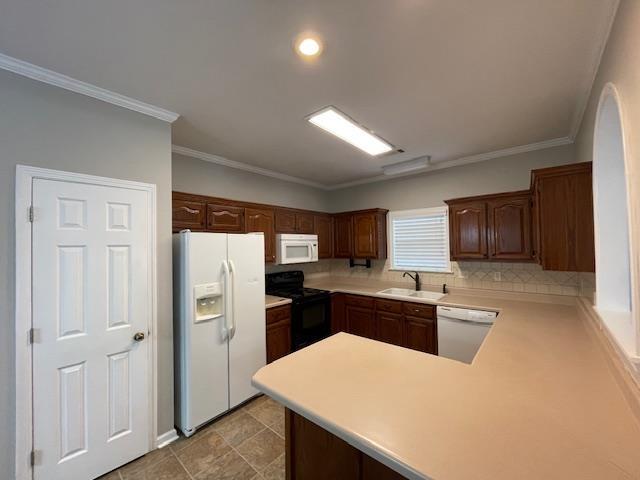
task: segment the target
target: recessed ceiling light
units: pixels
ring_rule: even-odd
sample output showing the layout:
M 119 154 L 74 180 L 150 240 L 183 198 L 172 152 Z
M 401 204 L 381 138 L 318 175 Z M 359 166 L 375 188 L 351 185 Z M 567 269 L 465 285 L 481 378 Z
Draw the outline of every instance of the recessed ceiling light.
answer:
M 341 112 L 333 106 L 329 106 L 307 117 L 309 122 L 338 137 L 356 147 L 373 156 L 389 152 L 394 148 L 391 144 L 380 138 L 358 124 L 345 114 Z
M 297 49 L 300 54 L 307 57 L 313 57 L 319 55 L 322 49 L 320 42 L 316 39 L 311 37 L 307 37 L 300 40 L 297 44 Z

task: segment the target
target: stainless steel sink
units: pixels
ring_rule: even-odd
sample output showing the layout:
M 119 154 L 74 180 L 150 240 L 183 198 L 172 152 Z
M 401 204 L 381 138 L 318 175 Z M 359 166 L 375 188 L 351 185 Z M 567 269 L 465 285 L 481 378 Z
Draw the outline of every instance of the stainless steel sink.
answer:
M 378 294 L 390 297 L 412 300 L 415 299 L 421 299 L 426 300 L 437 301 L 444 297 L 444 294 L 436 292 L 428 291 L 415 291 L 410 289 L 396 288 L 390 288 L 377 292 Z

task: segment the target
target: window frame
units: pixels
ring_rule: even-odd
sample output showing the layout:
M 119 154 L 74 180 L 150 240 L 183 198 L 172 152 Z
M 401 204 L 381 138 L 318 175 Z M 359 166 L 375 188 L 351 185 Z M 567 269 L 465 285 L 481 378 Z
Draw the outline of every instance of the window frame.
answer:
M 446 206 L 430 207 L 415 209 L 390 211 L 388 214 L 387 231 L 388 247 L 389 245 L 388 253 L 390 264 L 389 271 L 413 271 L 429 273 L 436 273 L 449 274 L 453 273 L 452 268 L 452 264 L 450 254 L 450 239 L 449 208 Z M 442 270 L 427 269 L 423 267 L 417 268 L 397 268 L 395 265 L 394 246 L 393 223 L 394 219 L 420 216 L 437 215 L 445 214 L 445 246 L 447 254 L 447 262 L 446 269 Z

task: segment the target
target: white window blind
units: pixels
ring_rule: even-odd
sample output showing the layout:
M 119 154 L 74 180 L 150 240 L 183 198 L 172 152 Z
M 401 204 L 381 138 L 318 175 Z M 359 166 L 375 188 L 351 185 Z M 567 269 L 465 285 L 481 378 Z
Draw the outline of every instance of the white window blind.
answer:
M 391 241 L 391 268 L 395 270 L 410 270 L 434 272 L 451 272 L 449 253 L 448 211 L 447 206 L 425 209 L 390 212 L 389 217 L 389 237 Z

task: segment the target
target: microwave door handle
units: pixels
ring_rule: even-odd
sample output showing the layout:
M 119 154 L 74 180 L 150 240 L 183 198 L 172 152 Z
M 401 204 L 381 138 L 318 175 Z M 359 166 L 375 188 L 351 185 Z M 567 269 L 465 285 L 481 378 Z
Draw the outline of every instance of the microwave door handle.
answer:
M 232 339 L 235 335 L 236 330 L 235 313 L 235 287 L 236 271 L 234 263 L 232 260 L 229 260 L 229 267 L 231 279 L 231 297 L 230 301 L 232 306 L 230 319 L 231 321 L 231 325 L 229 333 L 229 338 Z
M 231 314 L 231 310 L 229 306 L 230 289 L 230 271 L 229 266 L 226 260 L 222 260 L 222 265 L 224 273 L 224 315 L 223 334 L 222 336 L 223 340 L 230 339 L 229 318 Z

